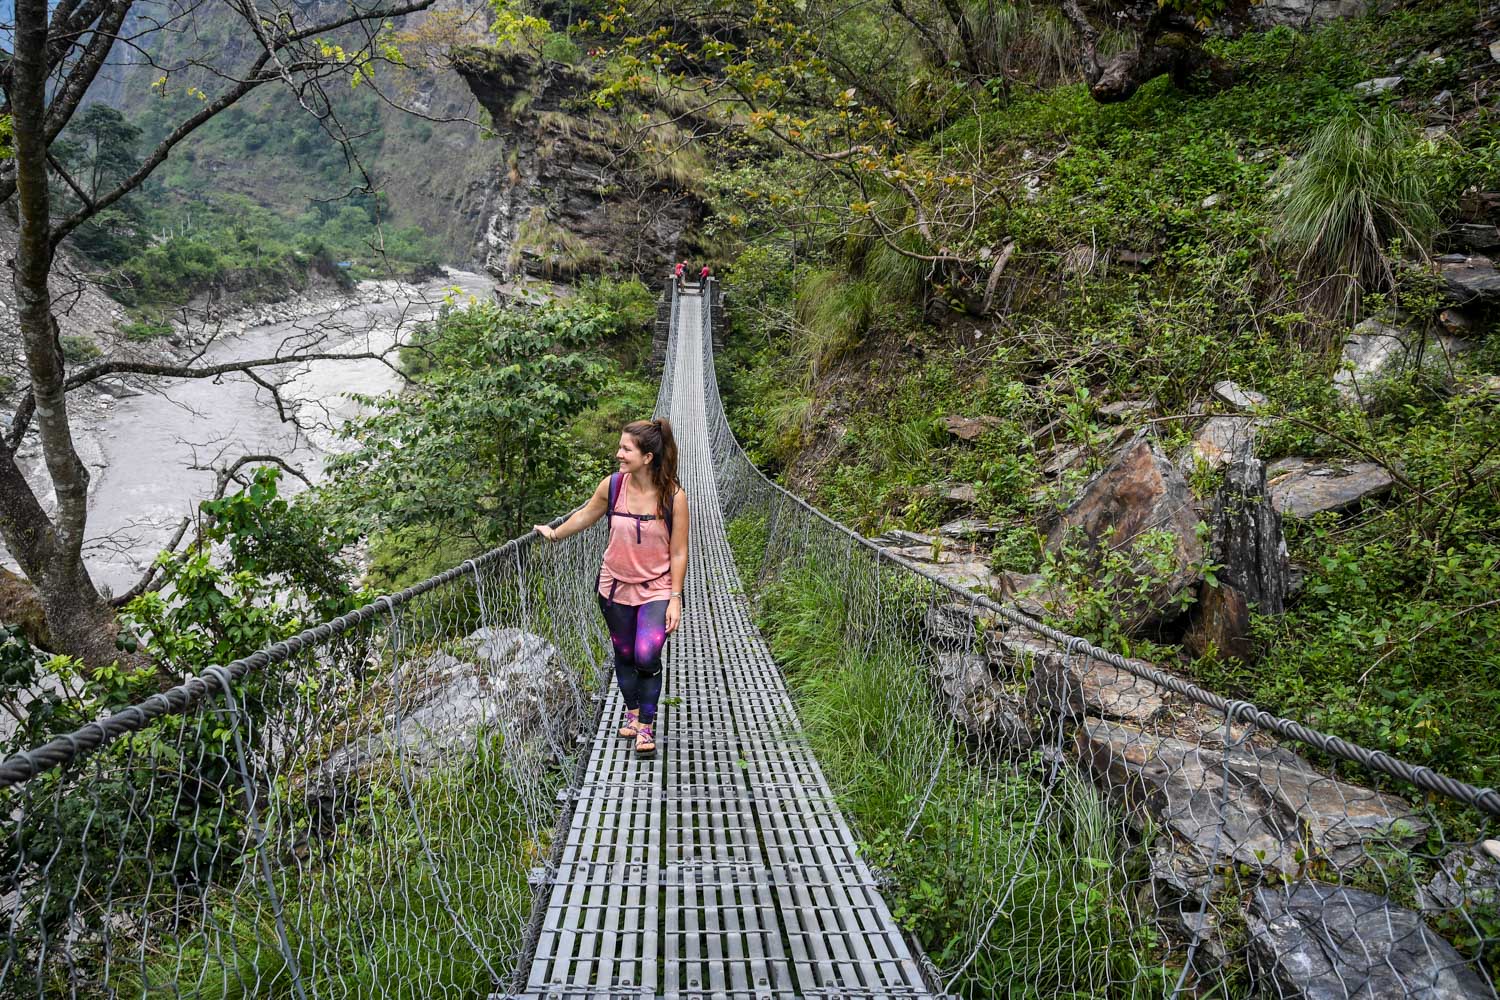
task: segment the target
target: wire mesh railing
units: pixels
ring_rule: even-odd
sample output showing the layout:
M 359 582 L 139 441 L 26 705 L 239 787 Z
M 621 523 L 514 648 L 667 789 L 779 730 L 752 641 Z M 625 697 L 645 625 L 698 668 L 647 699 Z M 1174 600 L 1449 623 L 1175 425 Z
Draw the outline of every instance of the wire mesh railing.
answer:
M 1500 796 L 1204 690 L 1153 665 L 1120 657 L 948 583 L 833 521 L 765 477 L 743 453 L 729 427 L 711 368 L 714 296 L 705 296 L 705 402 L 721 501 L 746 587 L 754 592 L 763 631 L 787 671 L 818 758 L 867 849 L 892 880 L 895 909 L 938 965 L 947 992 L 976 997 L 1492 997 L 1500 956 L 1500 864 L 1485 846 Z
M 178 685 L 0 764 L 0 915 L 8 939 L 0 953 L 0 997 L 411 997 L 485 995 L 510 986 L 534 932 L 535 874 L 553 848 L 559 793 L 575 771 L 609 674 L 608 641 L 593 598 L 603 529 L 598 526 L 555 545 L 536 547 L 531 533 L 411 587 L 230 664 L 212 667 Z M 670 397 L 670 373 L 658 397 L 658 412 Z
M 710 346 L 718 301 L 713 281 L 703 290 L 704 393 L 715 476 L 739 567 L 799 700 L 803 726 L 871 861 L 884 872 L 894 914 L 922 940 L 948 991 L 972 997 L 1268 996 L 1289 997 L 1493 997 L 1500 930 L 1500 867 L 1485 849 L 1496 796 L 1202 690 L 1148 664 L 1127 661 L 934 578 L 827 518 L 762 476 L 736 444 L 718 396 Z M 532 875 L 552 851 L 559 792 L 573 774 L 607 669 L 607 640 L 593 603 L 599 529 L 542 548 L 523 537 L 442 574 L 0 764 L 0 912 L 8 937 L 0 962 L 0 996 L 353 997 L 480 995 L 511 987 L 538 910 Z M 657 412 L 672 395 L 679 337 L 674 317 Z

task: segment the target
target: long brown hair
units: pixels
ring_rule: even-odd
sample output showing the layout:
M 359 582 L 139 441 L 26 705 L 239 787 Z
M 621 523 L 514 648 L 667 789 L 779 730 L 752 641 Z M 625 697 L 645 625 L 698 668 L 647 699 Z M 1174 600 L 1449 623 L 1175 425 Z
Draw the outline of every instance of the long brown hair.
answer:
M 658 516 L 665 520 L 676 491 L 681 488 L 677 475 L 678 454 L 670 421 L 664 418 L 649 420 L 640 420 L 629 423 L 623 428 L 623 432 L 629 434 L 643 453 L 652 454 L 652 459 L 649 468 L 652 482 L 658 492 Z

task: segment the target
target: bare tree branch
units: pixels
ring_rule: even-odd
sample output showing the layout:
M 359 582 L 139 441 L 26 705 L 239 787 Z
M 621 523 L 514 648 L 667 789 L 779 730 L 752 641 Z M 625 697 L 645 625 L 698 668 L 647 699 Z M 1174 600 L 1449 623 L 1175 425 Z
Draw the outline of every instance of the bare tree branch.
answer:
M 308 485 L 312 485 L 308 475 L 279 456 L 270 454 L 244 455 L 226 467 L 192 465 L 192 469 L 216 472 L 216 489 L 208 501 L 215 501 L 223 498 L 231 484 L 247 485 L 238 472 L 247 465 L 276 465 Z M 139 581 L 126 591 L 110 600 L 114 607 L 123 607 L 136 597 L 152 588 L 166 568 L 160 556 Z M 174 558 L 181 558 L 177 550 L 193 520 L 189 515 L 182 518 L 160 555 Z M 190 552 L 202 547 L 204 525 L 200 524 L 193 541 L 182 552 Z
M 251 374 L 257 368 L 322 361 L 378 360 L 405 379 L 404 373 L 388 356 L 399 348 L 399 344 L 384 352 L 305 352 L 195 367 L 120 359 L 104 360 L 74 372 L 64 380 L 64 391 L 71 391 L 108 375 L 133 374 L 178 379 L 196 379 L 211 378 L 234 372 L 246 373 L 263 386 L 271 387 Z M 29 391 L 22 399 L 13 416 L 11 428 L 3 440 L 12 450 L 18 446 L 35 412 L 35 402 Z

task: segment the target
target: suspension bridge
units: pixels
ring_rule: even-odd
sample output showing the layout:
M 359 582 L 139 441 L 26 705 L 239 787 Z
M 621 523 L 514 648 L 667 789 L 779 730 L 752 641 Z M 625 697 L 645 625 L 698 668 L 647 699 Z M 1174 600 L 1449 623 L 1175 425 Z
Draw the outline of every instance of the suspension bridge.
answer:
M 719 399 L 711 349 L 720 303 L 713 285 L 665 296 L 668 337 L 657 412 L 673 419 L 693 518 L 683 626 L 668 645 L 657 759 L 638 759 L 614 733 L 621 711 L 593 593 L 602 528 L 543 546 L 531 534 L 232 664 L 208 667 L 176 686 L 0 763 L 0 910 L 9 938 L 0 960 L 0 997 L 432 997 L 896 1000 L 923 997 L 1493 996 L 1500 869 L 1481 849 L 1500 796 L 1211 693 L 944 583 L 830 520 L 762 477 L 736 445 Z M 874 782 L 844 755 L 818 760 L 786 680 L 751 618 L 751 593 L 798 572 L 824 589 L 816 621 L 843 667 L 817 680 L 853 691 L 847 716 L 818 719 L 879 765 Z M 1318 769 L 1276 740 L 1322 756 Z M 859 822 L 840 805 L 863 804 Z

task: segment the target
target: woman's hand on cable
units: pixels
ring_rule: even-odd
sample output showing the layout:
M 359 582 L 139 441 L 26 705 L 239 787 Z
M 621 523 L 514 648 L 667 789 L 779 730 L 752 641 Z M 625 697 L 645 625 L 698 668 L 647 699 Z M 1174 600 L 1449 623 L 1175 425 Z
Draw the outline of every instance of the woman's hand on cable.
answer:
M 665 630 L 667 635 L 671 635 L 677 628 L 681 619 L 681 598 L 675 595 L 670 598 L 665 615 Z
M 532 529 L 550 542 L 557 541 L 555 529 L 548 525 L 536 524 Z

